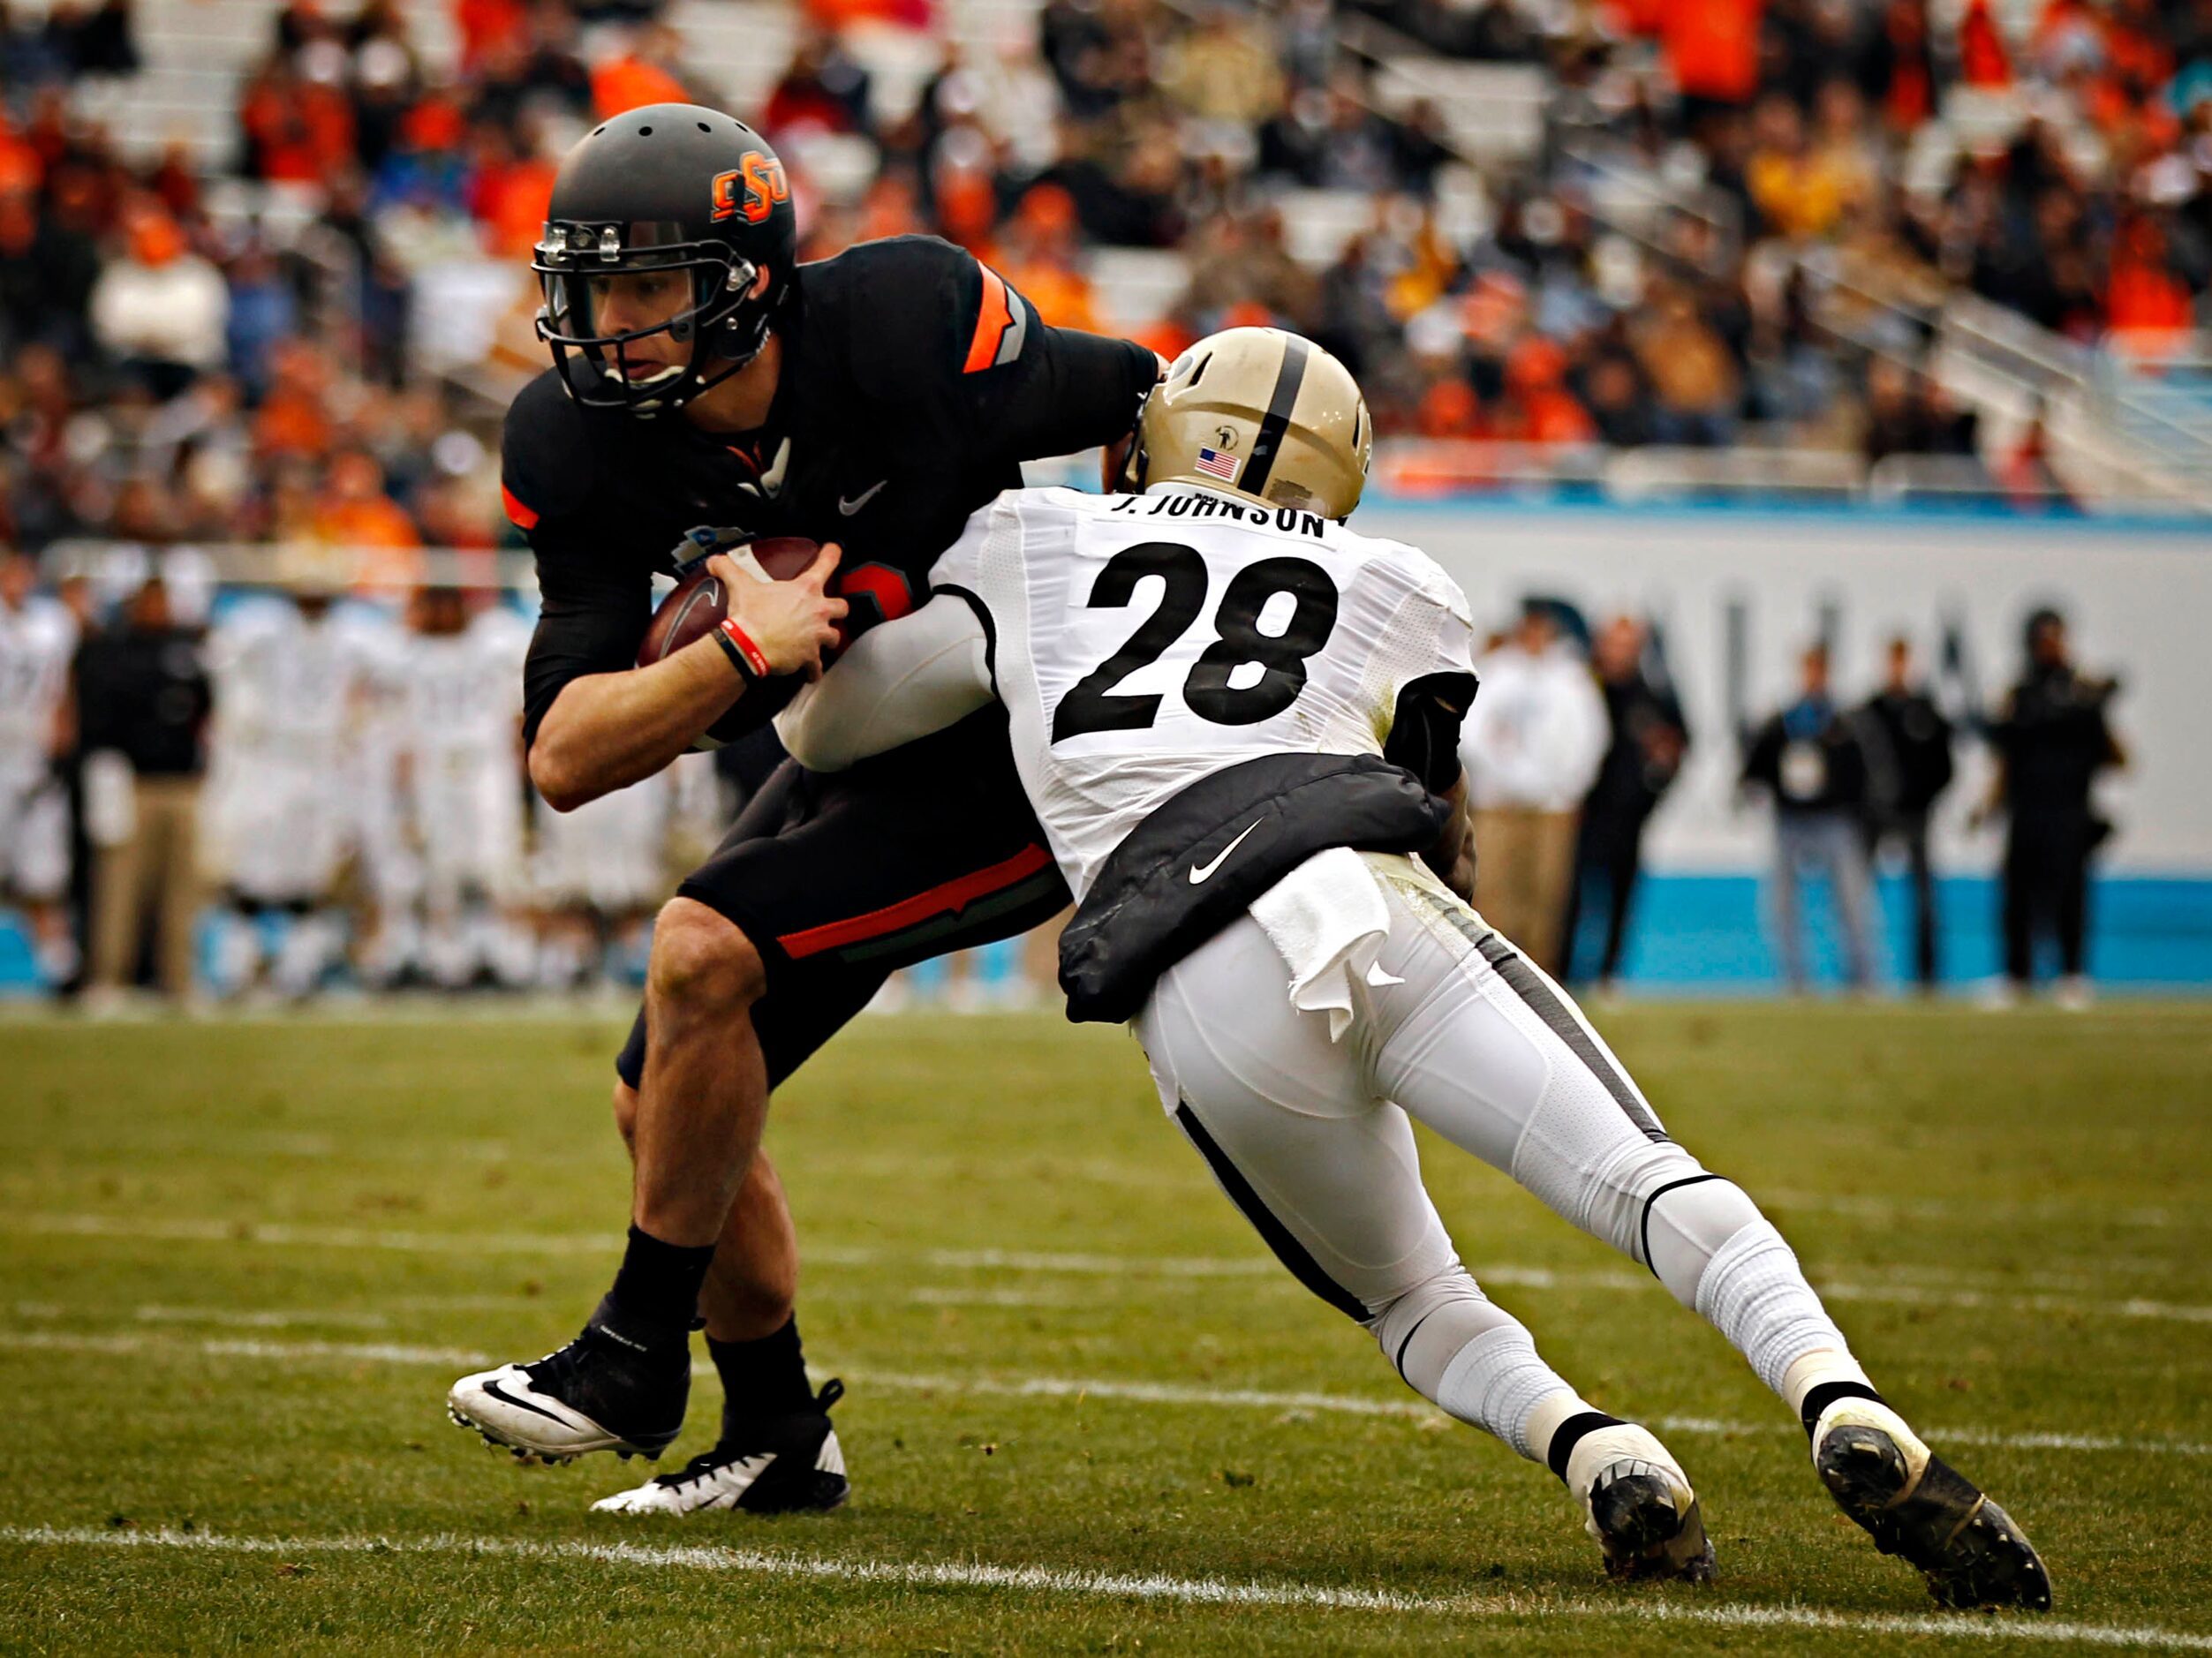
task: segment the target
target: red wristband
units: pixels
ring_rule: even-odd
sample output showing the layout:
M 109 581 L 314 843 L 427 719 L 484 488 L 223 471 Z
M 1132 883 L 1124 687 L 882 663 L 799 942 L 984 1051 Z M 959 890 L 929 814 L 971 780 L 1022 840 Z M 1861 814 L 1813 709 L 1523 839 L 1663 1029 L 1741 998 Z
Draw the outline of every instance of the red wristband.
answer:
M 737 625 L 734 619 L 725 618 L 719 626 L 719 633 L 725 644 L 726 652 L 749 682 L 770 677 L 772 671 L 768 660 L 757 644 Z

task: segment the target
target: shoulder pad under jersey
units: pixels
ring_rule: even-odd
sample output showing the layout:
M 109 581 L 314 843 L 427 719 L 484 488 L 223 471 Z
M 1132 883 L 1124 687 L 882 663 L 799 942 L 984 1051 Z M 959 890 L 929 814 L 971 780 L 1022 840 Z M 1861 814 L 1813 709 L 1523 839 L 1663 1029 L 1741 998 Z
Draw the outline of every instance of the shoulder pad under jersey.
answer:
M 903 236 L 858 245 L 833 259 L 800 268 L 809 327 L 827 331 L 864 394 L 887 402 L 920 402 L 955 384 L 963 377 L 1015 361 L 1034 323 L 1034 312 L 1006 282 L 965 251 L 934 237 Z
M 617 434 L 605 430 L 605 422 L 634 418 L 585 410 L 566 394 L 555 372 L 549 368 L 530 382 L 510 403 L 503 425 L 502 448 L 502 501 L 510 519 L 527 532 L 543 520 L 556 519 L 579 511 L 592 497 L 600 450 Z

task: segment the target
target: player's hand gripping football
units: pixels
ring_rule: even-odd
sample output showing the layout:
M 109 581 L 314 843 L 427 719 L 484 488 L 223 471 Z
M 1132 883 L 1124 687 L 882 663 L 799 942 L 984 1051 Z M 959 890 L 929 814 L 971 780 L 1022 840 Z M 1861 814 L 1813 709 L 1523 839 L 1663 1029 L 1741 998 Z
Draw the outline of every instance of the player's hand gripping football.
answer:
M 786 581 L 763 581 L 724 554 L 713 554 L 706 566 L 721 582 L 728 597 L 728 614 L 765 655 L 774 674 L 803 672 L 810 681 L 820 677 L 824 652 L 837 643 L 836 622 L 849 612 L 848 601 L 826 592 L 842 556 L 840 546 L 826 543 L 815 562 L 800 575 Z

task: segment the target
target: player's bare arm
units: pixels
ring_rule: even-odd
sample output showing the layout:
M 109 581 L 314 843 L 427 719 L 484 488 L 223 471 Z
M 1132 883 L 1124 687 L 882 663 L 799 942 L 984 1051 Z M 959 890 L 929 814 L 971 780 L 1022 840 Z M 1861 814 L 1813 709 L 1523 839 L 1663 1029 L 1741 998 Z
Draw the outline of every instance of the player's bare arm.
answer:
M 744 694 L 748 682 L 714 637 L 703 637 L 650 666 L 578 678 L 563 687 L 540 726 L 528 760 L 532 783 L 556 810 L 566 811 L 659 772 L 693 745 Z M 730 597 L 731 619 L 758 647 L 772 674 L 819 675 L 823 652 L 835 643 L 835 623 L 848 613 L 848 602 L 825 591 L 837 567 L 840 551 L 832 544 L 812 569 L 790 582 L 763 583 L 745 574 L 726 554 L 715 554 L 706 564 Z

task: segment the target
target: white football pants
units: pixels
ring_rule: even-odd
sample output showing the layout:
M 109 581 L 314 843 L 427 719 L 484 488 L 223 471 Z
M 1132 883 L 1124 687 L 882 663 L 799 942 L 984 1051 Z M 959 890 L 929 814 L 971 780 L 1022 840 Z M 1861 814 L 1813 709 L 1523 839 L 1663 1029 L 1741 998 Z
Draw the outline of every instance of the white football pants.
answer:
M 1546 1451 L 1524 1433 L 1535 1391 L 1563 1386 L 1526 1351 L 1517 1380 L 1475 1353 L 1483 1337 L 1526 1347 L 1526 1333 L 1474 1285 L 1420 1179 L 1412 1119 L 1509 1175 L 1568 1221 L 1650 1268 L 1676 1298 L 1711 1321 L 1794 1408 L 1801 1403 L 1791 1368 L 1815 1353 L 1849 1354 L 1786 1245 L 1744 1194 L 1671 1141 L 1627 1072 L 1561 990 L 1410 858 L 1369 857 L 1384 889 L 1392 924 L 1377 968 L 1340 1041 L 1331 1043 L 1327 1016 L 1290 1006 L 1285 961 L 1256 921 L 1243 916 L 1164 975 L 1136 1023 L 1166 1108 L 1207 1159 L 1219 1183 L 1302 1283 L 1369 1329 L 1407 1382 L 1453 1413 L 1487 1428 L 1541 1461 Z

